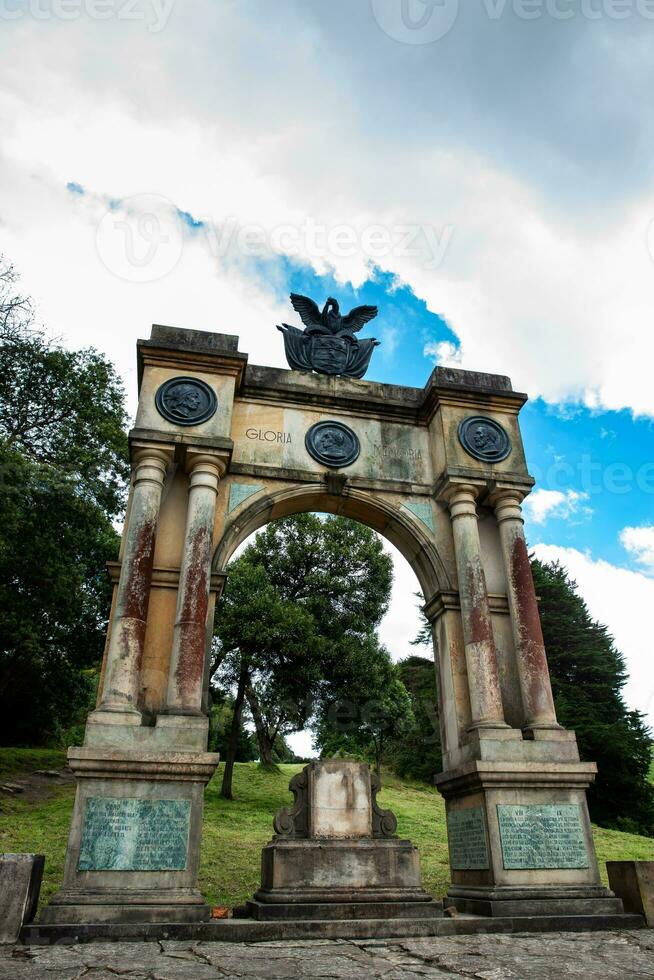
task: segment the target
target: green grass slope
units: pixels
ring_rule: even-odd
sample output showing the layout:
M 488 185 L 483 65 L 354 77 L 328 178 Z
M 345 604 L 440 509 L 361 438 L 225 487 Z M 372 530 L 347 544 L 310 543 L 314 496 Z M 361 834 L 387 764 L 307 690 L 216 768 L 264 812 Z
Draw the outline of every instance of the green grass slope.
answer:
M 206 790 L 200 885 L 210 903 L 232 907 L 251 897 L 259 885 L 260 851 L 272 834 L 272 817 L 277 809 L 293 801 L 287 783 L 301 766 L 282 765 L 279 772 L 264 772 L 256 763 L 236 764 L 234 780 L 234 801 L 223 800 L 219 795 L 221 774 L 214 778 Z M 41 901 L 47 901 L 61 881 L 68 828 L 73 799 L 73 786 L 53 788 L 53 795 L 45 802 L 31 803 L 18 797 L 3 797 L 0 803 L 0 846 L 3 851 L 45 853 L 46 869 Z M 402 781 L 390 774 L 385 774 L 379 799 L 381 805 L 394 811 L 398 819 L 398 833 L 414 842 L 419 848 L 425 888 L 435 896 L 443 895 L 449 883 L 449 874 L 444 803 L 435 790 L 422 784 Z M 596 845 L 602 872 L 606 860 L 654 860 L 654 839 L 594 827 Z

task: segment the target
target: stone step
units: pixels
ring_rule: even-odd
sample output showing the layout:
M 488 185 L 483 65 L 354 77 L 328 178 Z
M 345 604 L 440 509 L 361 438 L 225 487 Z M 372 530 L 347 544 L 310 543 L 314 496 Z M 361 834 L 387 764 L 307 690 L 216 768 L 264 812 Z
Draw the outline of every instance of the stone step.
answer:
M 257 922 L 253 920 L 226 919 L 197 923 L 149 923 L 28 925 L 21 932 L 21 942 L 34 945 L 67 944 L 101 941 L 116 942 L 169 940 L 219 942 L 262 942 L 286 940 L 331 939 L 385 939 L 484 934 L 607 931 L 646 928 L 643 916 L 623 914 L 619 915 L 545 916 L 496 918 L 462 915 L 455 918 L 334 920 Z
M 301 920 L 353 920 L 376 919 L 425 919 L 443 916 L 442 903 L 434 901 L 418 902 L 364 902 L 292 904 L 263 903 L 255 900 L 249 900 L 243 908 L 234 911 L 234 918 L 249 918 L 260 921 Z
M 454 906 L 459 912 L 477 915 L 500 917 L 531 916 L 551 916 L 618 915 L 624 911 L 621 898 L 575 898 L 543 899 L 484 899 L 455 897 L 447 899 L 446 904 Z

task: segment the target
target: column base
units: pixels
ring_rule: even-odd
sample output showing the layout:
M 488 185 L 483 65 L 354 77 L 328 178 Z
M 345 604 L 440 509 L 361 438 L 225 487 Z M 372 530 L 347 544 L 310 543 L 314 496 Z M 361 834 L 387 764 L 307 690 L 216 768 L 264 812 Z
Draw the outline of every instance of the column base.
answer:
M 101 891 L 96 894 L 89 892 L 81 896 L 78 891 L 61 891 L 55 895 L 40 917 L 40 924 L 135 923 L 190 923 L 210 920 L 210 907 L 205 901 L 199 891 L 187 889 L 163 889 L 153 896 L 150 890 L 117 892 L 111 896 Z
M 144 752 L 206 752 L 210 719 L 205 715 L 194 716 L 174 714 L 158 714 L 154 725 L 145 725 L 139 712 L 137 722 L 132 716 L 117 712 L 95 711 L 87 719 L 85 738 L 85 746 L 99 749 Z
M 438 776 L 435 781 L 446 802 L 452 883 L 447 900 L 462 912 L 492 916 L 621 914 L 620 901 L 601 884 L 586 801 L 586 790 L 596 774 L 595 764 L 560 760 L 559 747 L 574 744 L 567 741 L 513 744 L 514 760 L 501 761 L 473 760 Z M 555 761 L 530 760 L 531 747 L 537 745 L 550 750 Z
M 69 764 L 78 781 L 66 858 L 63 887 L 42 913 L 42 923 L 145 922 L 197 922 L 208 918 L 209 910 L 197 888 L 204 787 L 217 768 L 219 755 L 203 752 L 149 752 L 116 748 L 103 749 L 90 745 L 68 750 Z

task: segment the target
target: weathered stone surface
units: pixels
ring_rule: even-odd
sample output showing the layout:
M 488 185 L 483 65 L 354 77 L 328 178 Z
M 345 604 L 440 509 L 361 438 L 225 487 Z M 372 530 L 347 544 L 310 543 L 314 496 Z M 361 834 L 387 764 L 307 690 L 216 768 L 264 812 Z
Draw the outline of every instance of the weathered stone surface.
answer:
M 0 943 L 10 943 L 15 942 L 23 925 L 32 921 L 36 910 L 44 867 L 44 856 L 35 854 L 2 854 L 0 858 Z
M 625 912 L 643 915 L 649 927 L 654 927 L 654 862 L 638 861 L 639 862 L 621 861 L 619 862 L 607 862 L 607 870 L 611 889 L 623 901 Z
M 269 978 L 273 980 L 302 980 L 312 978 L 408 980 L 433 977 L 439 980 L 526 980 L 622 980 L 650 980 L 654 970 L 654 935 L 646 930 L 635 932 L 551 934 L 545 937 L 524 934 L 467 936 L 393 940 L 266 942 L 258 945 L 161 941 L 157 943 L 99 943 L 68 947 L 3 947 L 0 951 L 0 980 L 194 980 L 224 980 L 228 978 Z
M 410 841 L 393 839 L 332 840 L 328 843 L 320 840 L 287 840 L 279 838 L 266 845 L 262 853 L 262 887 L 255 897 L 262 902 L 303 903 L 348 901 L 429 901 L 429 896 L 422 890 L 418 851 Z
M 309 767 L 309 832 L 311 837 L 328 839 L 341 838 L 363 838 L 372 836 L 370 772 L 367 764 L 343 760 L 320 760 Z

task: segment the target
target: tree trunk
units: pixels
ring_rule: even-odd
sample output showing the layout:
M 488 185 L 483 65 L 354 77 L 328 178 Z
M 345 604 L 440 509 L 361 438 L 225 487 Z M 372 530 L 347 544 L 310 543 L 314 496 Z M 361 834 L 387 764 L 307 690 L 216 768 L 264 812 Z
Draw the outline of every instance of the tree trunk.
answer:
M 248 679 L 248 667 L 243 663 L 240 673 L 236 699 L 234 705 L 231 729 L 220 795 L 227 799 L 233 799 L 232 786 L 233 769 L 237 750 L 239 734 L 245 697 L 245 691 Z
M 265 768 L 276 768 L 272 753 L 276 734 L 271 738 L 267 726 L 263 717 L 257 697 L 251 684 L 247 684 L 247 695 L 248 701 L 254 722 L 260 756 L 260 763 Z

